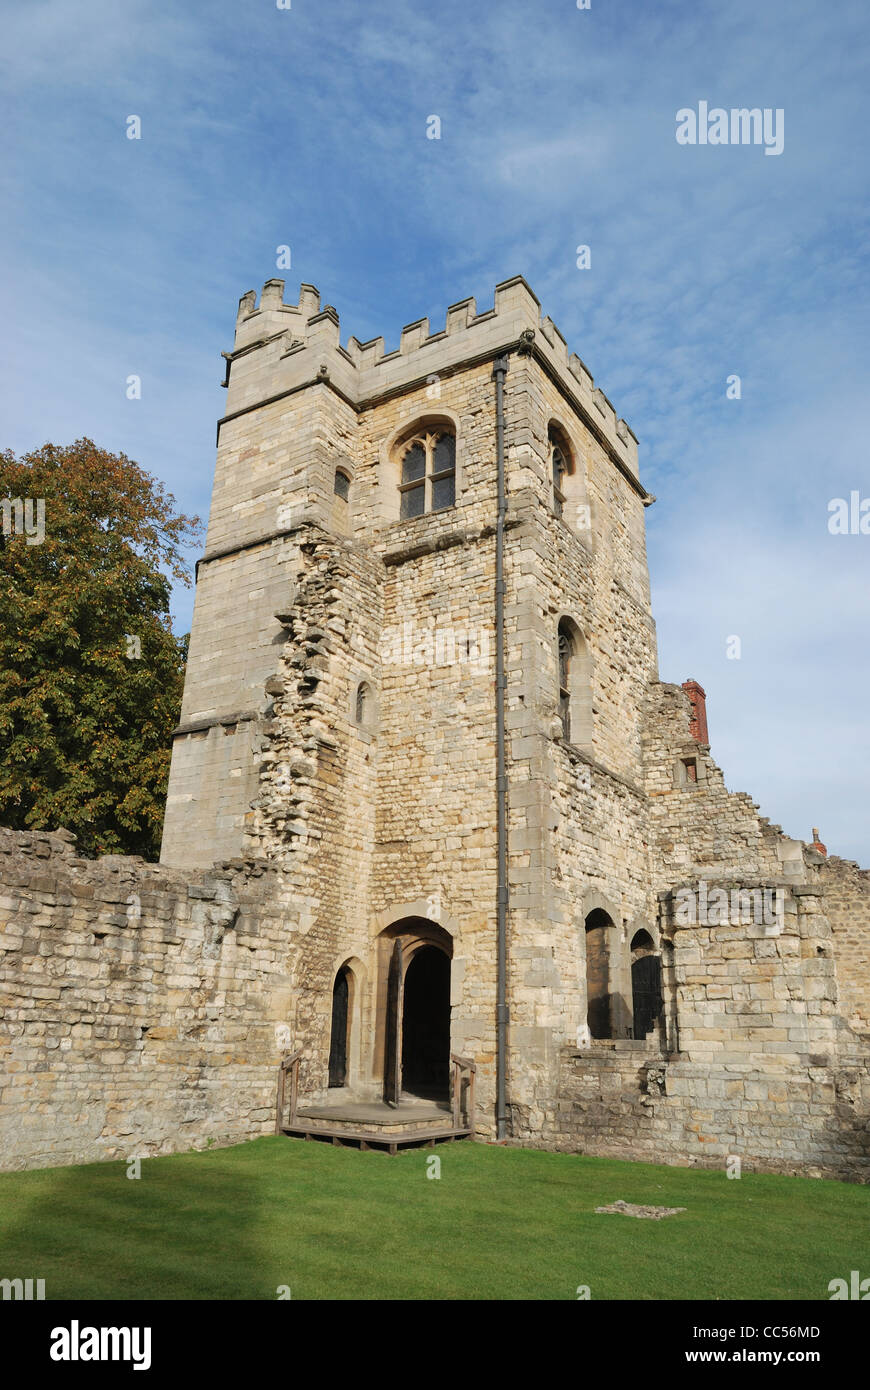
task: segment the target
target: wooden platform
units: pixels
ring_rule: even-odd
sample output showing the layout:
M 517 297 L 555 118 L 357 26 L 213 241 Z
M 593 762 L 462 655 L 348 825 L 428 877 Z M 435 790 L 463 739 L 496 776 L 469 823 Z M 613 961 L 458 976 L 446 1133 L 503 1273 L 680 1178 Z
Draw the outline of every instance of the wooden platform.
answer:
M 333 1127 L 325 1125 L 314 1127 L 304 1124 L 301 1117 L 297 1117 L 297 1124 L 293 1127 L 286 1126 L 281 1130 L 286 1136 L 313 1140 L 330 1141 L 337 1147 L 355 1146 L 362 1150 L 375 1149 L 384 1149 L 391 1154 L 395 1154 L 399 1148 L 418 1146 L 434 1147 L 435 1143 L 473 1137 L 471 1130 L 448 1128 L 437 1130 L 386 1134 L 373 1131 L 347 1131 L 337 1123 Z
M 450 1088 L 451 1101 L 435 1100 L 402 1091 L 393 1105 L 382 1101 L 364 1101 L 333 1095 L 326 1103 L 299 1105 L 299 1069 L 302 1051 L 284 1054 L 278 1070 L 275 1133 L 312 1140 L 328 1141 L 337 1146 L 353 1145 L 363 1149 L 385 1149 L 392 1155 L 401 1147 L 422 1146 L 433 1147 L 436 1142 L 473 1139 L 475 1134 L 475 1108 L 474 1101 L 476 1064 L 474 1060 L 451 1053 L 452 1081 Z M 289 1081 L 289 1116 L 286 1116 L 286 1090 Z M 467 1082 L 467 1095 L 463 1106 L 463 1075 Z
M 355 1146 L 363 1150 L 382 1149 L 394 1155 L 400 1148 L 416 1146 L 434 1147 L 435 1143 L 473 1137 L 472 1128 L 455 1125 L 449 1107 L 405 1098 L 396 1108 L 377 1102 L 333 1103 L 311 1107 L 297 1113 L 293 1121 L 282 1123 L 281 1132 L 290 1137 L 327 1141 L 336 1146 Z

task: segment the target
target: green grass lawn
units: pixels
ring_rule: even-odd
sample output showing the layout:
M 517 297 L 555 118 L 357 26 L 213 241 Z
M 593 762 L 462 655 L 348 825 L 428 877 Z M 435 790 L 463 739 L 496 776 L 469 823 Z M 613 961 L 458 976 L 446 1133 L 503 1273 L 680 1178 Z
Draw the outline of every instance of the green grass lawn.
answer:
M 750 1174 L 733 1181 L 720 1173 L 466 1143 L 386 1155 L 275 1137 L 225 1149 L 144 1160 L 140 1180 L 128 1179 L 124 1162 L 0 1175 L 0 1277 L 44 1278 L 48 1299 L 274 1299 L 283 1284 L 295 1299 L 575 1299 L 578 1285 L 589 1285 L 592 1299 L 828 1299 L 828 1282 L 867 1266 L 870 1190 L 838 1182 Z M 595 1214 L 595 1207 L 620 1200 L 688 1209 L 659 1221 Z M 427 1162 L 434 1156 L 441 1160 L 441 1179 L 427 1179 Z

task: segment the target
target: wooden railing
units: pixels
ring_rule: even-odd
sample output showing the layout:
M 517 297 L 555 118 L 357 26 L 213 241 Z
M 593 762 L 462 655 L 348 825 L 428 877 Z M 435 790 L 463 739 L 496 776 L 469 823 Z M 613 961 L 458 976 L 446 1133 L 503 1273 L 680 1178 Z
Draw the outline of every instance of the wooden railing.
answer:
M 290 1073 L 290 1105 L 289 1124 L 293 1125 L 296 1120 L 296 1114 L 298 1095 L 299 1062 L 302 1054 L 301 1050 L 291 1054 L 285 1054 L 281 1061 L 279 1069 L 276 1108 L 276 1134 L 280 1134 L 284 1126 L 284 1119 L 286 1080 L 288 1072 Z
M 452 1114 L 454 1129 L 467 1128 L 473 1137 L 475 1130 L 475 1086 L 476 1064 L 473 1060 L 451 1053 L 451 1062 L 453 1070 L 452 1087 Z M 280 1063 L 277 1087 L 275 1132 L 280 1135 L 285 1125 L 284 1113 L 287 1102 L 286 1094 L 288 1072 L 290 1077 L 289 1098 L 289 1116 L 287 1122 L 291 1127 L 295 1124 L 298 1098 L 299 1065 L 302 1054 L 301 1050 L 291 1054 L 285 1054 Z M 467 1073 L 466 1122 L 462 1125 L 462 1097 L 463 1073 Z
M 468 1089 L 466 1111 L 466 1126 L 473 1138 L 475 1127 L 475 1084 L 476 1064 L 473 1060 L 451 1053 L 451 1062 L 453 1067 L 452 1100 L 454 1129 L 463 1128 L 461 1121 L 462 1113 L 462 1075 L 464 1071 L 468 1073 Z

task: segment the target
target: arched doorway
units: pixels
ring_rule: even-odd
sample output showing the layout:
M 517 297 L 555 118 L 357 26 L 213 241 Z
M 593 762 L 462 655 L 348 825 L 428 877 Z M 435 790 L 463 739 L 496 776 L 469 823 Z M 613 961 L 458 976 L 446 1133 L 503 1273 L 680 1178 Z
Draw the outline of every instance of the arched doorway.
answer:
M 642 928 L 633 937 L 631 943 L 631 967 L 633 1018 L 633 1038 L 644 1039 L 653 1029 L 662 1011 L 663 1004 L 661 958 L 656 952 L 652 936 Z
M 342 966 L 336 976 L 333 988 L 331 1035 L 330 1044 L 328 1086 L 332 1088 L 344 1087 L 347 1083 L 351 995 L 351 972 L 347 966 Z
M 433 1100 L 447 1100 L 449 1091 L 450 1011 L 450 961 L 437 946 L 426 945 L 413 955 L 406 971 L 403 999 L 402 1024 L 402 1089 L 406 1092 Z
M 408 918 L 386 930 L 381 937 L 381 969 L 379 1045 L 383 1047 L 384 1100 L 396 1105 L 404 1094 L 444 1103 L 449 1100 L 450 1076 L 450 965 L 453 943 L 445 930 L 424 918 Z

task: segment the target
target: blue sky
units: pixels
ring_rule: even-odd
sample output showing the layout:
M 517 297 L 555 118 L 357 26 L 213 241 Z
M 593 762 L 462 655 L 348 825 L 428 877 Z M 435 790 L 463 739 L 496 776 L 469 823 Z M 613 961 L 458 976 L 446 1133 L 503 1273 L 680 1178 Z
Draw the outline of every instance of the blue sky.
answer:
M 0 6 L 5 40 L 0 58 L 5 105 L 1 236 L 5 315 L 1 445 L 19 450 L 85 436 L 134 458 L 168 485 L 183 509 L 207 515 L 214 460 L 214 422 L 223 410 L 221 350 L 230 348 L 237 298 L 275 274 L 314 283 L 341 314 L 343 338 L 384 335 L 390 349 L 404 324 L 427 314 L 437 327 L 448 304 L 472 293 L 487 308 L 496 282 L 521 272 L 641 441 L 641 477 L 659 500 L 646 516 L 662 678 L 696 677 L 707 688 L 711 746 L 732 790 L 750 790 L 768 816 L 801 839 L 817 824 L 830 851 L 870 864 L 870 742 L 867 715 L 870 536 L 830 536 L 827 502 L 856 490 L 868 497 L 867 97 L 869 19 L 863 0 L 692 0 L 595 0 L 582 12 L 572 0 L 419 3 L 294 0 L 288 11 L 267 0 L 118 4 L 116 0 L 32 0 Z M 677 109 L 709 105 L 784 109 L 784 152 L 771 158 L 758 146 L 679 146 L 674 138 Z M 176 627 L 188 628 L 192 595 L 177 592 Z M 128 374 L 142 375 L 142 401 L 125 400 Z M 742 400 L 725 399 L 728 374 L 742 376 Z M 291 245 L 292 269 L 276 271 L 276 247 Z M 127 115 L 142 117 L 142 140 L 125 138 Z M 577 245 L 591 246 L 591 270 L 576 269 Z M 441 140 L 426 139 L 426 118 L 441 116 Z M 728 660 L 725 642 L 741 637 L 741 659 Z

